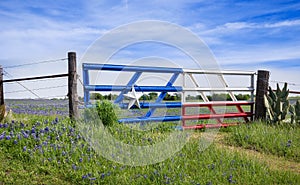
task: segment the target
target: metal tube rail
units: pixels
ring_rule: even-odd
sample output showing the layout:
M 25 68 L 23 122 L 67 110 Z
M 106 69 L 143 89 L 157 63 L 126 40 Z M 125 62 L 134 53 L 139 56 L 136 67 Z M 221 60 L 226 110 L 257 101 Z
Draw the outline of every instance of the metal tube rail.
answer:
M 122 65 L 104 64 L 97 64 L 87 63 L 83 63 L 83 69 L 88 70 L 103 70 L 114 71 L 118 71 L 137 72 L 144 72 L 163 73 L 182 73 L 183 71 L 184 70 L 180 68 L 176 68 L 158 67 L 140 66 L 132 66 Z
M 225 91 L 223 92 L 228 91 L 235 91 L 237 92 L 242 91 L 240 92 L 245 91 L 254 91 L 254 88 L 248 87 L 244 88 L 240 87 L 242 88 L 232 88 L 228 87 L 214 88 L 206 88 L 198 87 L 194 88 L 186 87 L 182 89 L 184 90 L 182 91 L 218 91 L 220 92 Z
M 70 74 L 58 74 L 56 75 L 50 75 L 44 76 L 32 77 L 24 78 L 12 79 L 4 80 L 1 82 L 5 83 L 12 82 L 22 81 L 35 80 L 50 78 L 66 77 L 70 76 L 68 75 Z
M 185 73 L 192 74 L 213 74 L 230 75 L 255 75 L 256 73 L 252 71 L 242 71 L 226 70 L 207 70 L 191 69 L 183 69 L 184 74 Z

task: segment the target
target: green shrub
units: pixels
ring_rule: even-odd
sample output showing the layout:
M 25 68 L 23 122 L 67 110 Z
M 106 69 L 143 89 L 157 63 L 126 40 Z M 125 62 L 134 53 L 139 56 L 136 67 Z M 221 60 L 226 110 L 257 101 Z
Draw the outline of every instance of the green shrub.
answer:
M 300 124 L 300 104 L 299 99 L 294 106 L 290 106 L 291 119 L 291 123 L 295 123 L 293 122 Z
M 102 100 L 104 101 L 97 101 L 96 106 L 96 108 L 98 115 L 104 126 L 110 126 L 118 122 L 118 118 L 115 112 L 115 108 L 116 108 L 111 102 L 107 100 Z

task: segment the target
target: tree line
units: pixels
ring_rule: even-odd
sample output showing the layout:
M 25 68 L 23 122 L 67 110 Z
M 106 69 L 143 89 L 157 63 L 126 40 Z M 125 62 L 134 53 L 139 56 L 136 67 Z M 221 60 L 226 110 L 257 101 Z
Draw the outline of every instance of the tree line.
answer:
M 111 94 L 103 95 L 99 93 L 91 93 L 90 95 L 90 99 L 95 100 L 111 100 L 116 99 L 118 95 L 114 94 Z M 231 98 L 229 94 L 223 93 L 218 94 L 208 95 L 207 98 L 211 101 L 220 101 L 231 100 Z M 181 100 L 181 94 L 176 93 L 172 94 L 167 93 L 163 100 L 166 101 L 177 101 Z M 145 94 L 139 99 L 142 100 L 147 101 L 152 100 L 156 100 L 158 96 L 158 93 L 152 92 L 151 93 Z M 237 94 L 234 96 L 238 99 L 236 100 L 248 100 L 250 99 L 250 95 L 248 94 Z M 199 95 L 194 96 L 190 95 L 189 94 L 186 98 L 186 100 L 194 100 L 194 101 L 198 100 L 202 100 L 201 96 Z

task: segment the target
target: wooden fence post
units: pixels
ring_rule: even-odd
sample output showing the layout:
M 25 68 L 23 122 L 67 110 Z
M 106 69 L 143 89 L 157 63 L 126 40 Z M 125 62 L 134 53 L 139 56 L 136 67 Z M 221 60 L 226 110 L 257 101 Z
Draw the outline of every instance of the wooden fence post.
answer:
M 269 71 L 262 70 L 258 70 L 257 83 L 256 91 L 255 108 L 255 120 L 265 120 L 266 118 L 266 108 L 264 104 L 264 95 L 267 95 L 269 84 Z
M 76 53 L 74 52 L 68 52 L 68 75 L 69 73 L 68 80 L 68 90 L 69 108 L 69 115 L 71 119 L 75 119 L 78 118 L 78 103 L 77 84 L 77 77 L 76 66 L 77 68 L 76 59 Z
M 0 106 L 4 105 L 4 97 L 3 82 L 3 69 L 1 65 L 0 66 Z

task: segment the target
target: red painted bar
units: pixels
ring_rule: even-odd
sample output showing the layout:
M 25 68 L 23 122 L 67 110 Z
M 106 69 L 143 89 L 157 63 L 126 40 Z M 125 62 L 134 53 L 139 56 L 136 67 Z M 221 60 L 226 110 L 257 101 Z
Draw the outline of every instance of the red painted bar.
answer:
M 243 113 L 233 113 L 217 114 L 207 114 L 191 115 L 184 115 L 182 116 L 182 120 L 190 120 L 207 119 L 213 119 L 226 118 L 243 117 L 249 117 L 253 115 L 251 112 L 247 112 Z

